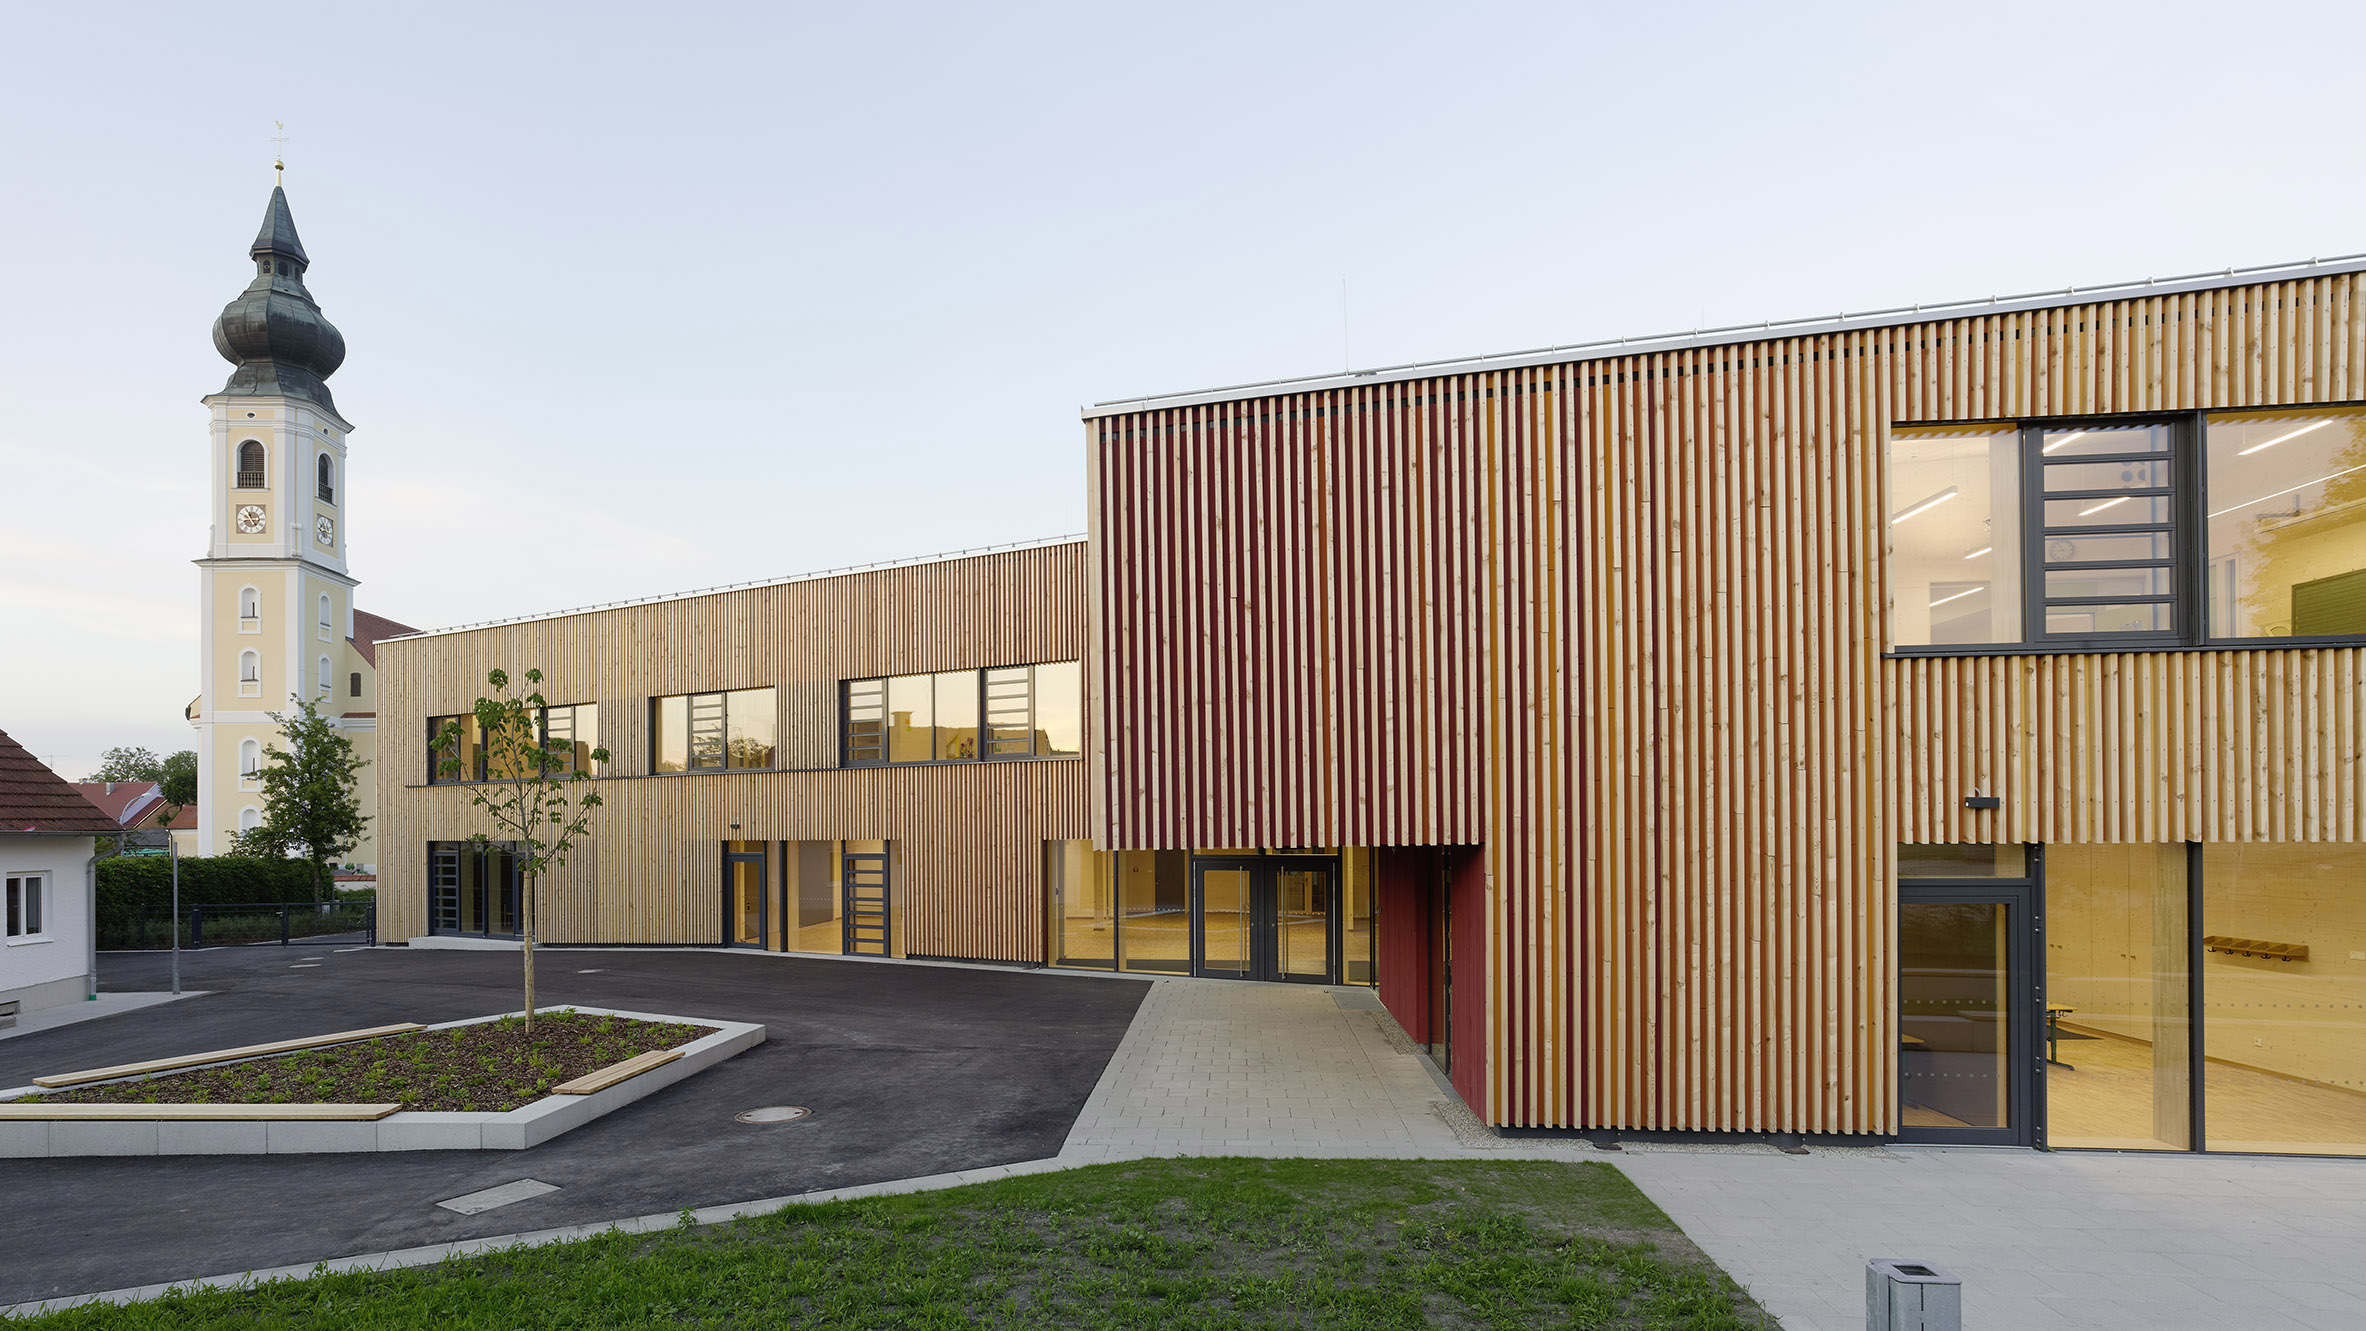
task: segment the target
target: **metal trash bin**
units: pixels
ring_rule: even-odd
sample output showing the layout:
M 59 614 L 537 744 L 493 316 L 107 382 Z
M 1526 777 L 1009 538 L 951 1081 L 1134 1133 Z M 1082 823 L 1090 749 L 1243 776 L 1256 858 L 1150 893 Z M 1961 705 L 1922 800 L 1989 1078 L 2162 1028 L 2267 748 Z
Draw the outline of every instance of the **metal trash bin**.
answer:
M 1866 1331 L 1962 1331 L 1961 1282 L 1957 1277 L 1935 1266 L 1896 1259 L 1870 1259 L 1866 1274 Z

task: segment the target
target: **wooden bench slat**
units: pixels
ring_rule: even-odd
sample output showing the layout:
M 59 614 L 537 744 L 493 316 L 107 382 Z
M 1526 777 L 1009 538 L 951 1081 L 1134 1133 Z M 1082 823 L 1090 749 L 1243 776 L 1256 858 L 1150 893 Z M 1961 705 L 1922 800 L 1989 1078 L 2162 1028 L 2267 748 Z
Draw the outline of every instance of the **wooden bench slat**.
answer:
M 35 1078 L 32 1084 L 46 1088 L 56 1088 L 267 1055 L 354 1042 L 426 1029 L 420 1023 L 402 1023 L 147 1061 Z
M 0 1121 L 245 1121 L 268 1120 L 329 1121 L 373 1121 L 387 1117 L 402 1108 L 399 1103 L 367 1104 L 317 1103 L 261 1104 L 95 1104 L 45 1103 L 38 1101 L 0 1104 Z
M 683 1051 L 679 1049 L 667 1049 L 646 1053 L 561 1084 L 553 1088 L 553 1094 L 585 1095 L 597 1092 L 680 1058 Z

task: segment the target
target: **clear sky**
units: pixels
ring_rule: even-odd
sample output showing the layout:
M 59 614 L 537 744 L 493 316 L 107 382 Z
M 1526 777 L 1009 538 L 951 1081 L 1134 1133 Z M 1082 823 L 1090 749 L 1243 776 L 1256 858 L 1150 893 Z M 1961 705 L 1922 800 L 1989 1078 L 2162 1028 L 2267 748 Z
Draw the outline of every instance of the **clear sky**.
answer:
M 347 524 L 361 607 L 425 627 L 1082 530 L 1081 402 L 1364 365 L 2366 251 L 2358 76 L 2366 5 L 2006 3 L 1971 5 L 1198 4 L 358 6 L 9 4 L 0 10 L 0 496 L 0 726 L 74 778 L 109 744 L 190 747 L 182 709 L 197 690 L 197 570 L 206 539 L 207 395 L 227 378 L 208 327 L 252 272 L 245 253 L 268 197 L 274 119 L 286 121 L 287 191 L 313 265 L 306 282 L 350 347 L 332 388 L 353 432 Z

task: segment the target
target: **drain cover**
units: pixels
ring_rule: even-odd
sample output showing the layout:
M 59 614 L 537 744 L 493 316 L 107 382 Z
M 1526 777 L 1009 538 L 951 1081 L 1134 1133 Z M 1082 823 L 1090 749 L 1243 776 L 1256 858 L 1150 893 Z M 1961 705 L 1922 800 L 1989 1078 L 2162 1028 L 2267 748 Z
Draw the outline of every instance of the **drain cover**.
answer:
M 735 1120 L 742 1123 L 759 1124 L 791 1122 L 805 1118 L 813 1112 L 808 1108 L 789 1106 L 769 1106 L 747 1110 L 735 1115 Z

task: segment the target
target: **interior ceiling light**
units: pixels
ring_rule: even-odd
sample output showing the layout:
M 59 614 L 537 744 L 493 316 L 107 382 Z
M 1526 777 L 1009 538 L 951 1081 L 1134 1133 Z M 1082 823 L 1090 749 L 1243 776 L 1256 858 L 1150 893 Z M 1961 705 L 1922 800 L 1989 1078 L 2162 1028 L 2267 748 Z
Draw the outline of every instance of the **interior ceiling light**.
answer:
M 2366 464 L 2357 466 L 2300 483 L 2282 490 L 2272 492 L 2209 514 L 2212 519 L 2301 489 L 2359 471 L 2366 471 Z
M 2325 419 L 2311 424 L 2272 439 L 2239 451 L 2236 456 L 2247 456 L 2273 446 L 2310 433 L 2335 423 L 2332 419 Z
M 1893 515 L 1891 522 L 1895 525 L 1929 510 L 1942 503 L 1958 496 L 1960 488 L 1952 485 L 1912 506 Z
M 1970 552 L 1963 556 L 1965 560 L 1975 559 L 1992 553 L 1994 546 L 1985 546 Z
M 2086 435 L 2087 431 L 2077 431 L 2061 437 L 2053 442 L 2047 444 L 2041 449 L 2041 453 L 2048 454 Z
M 1953 601 L 1976 594 L 1986 588 L 1982 586 L 1976 586 L 1967 590 L 1934 600 L 1930 602 L 1930 607 L 1935 608 Z
M 2080 512 L 2079 517 L 2091 516 L 2128 501 L 2132 496 L 2122 496 L 2114 499 L 2107 500 L 2095 506 Z

